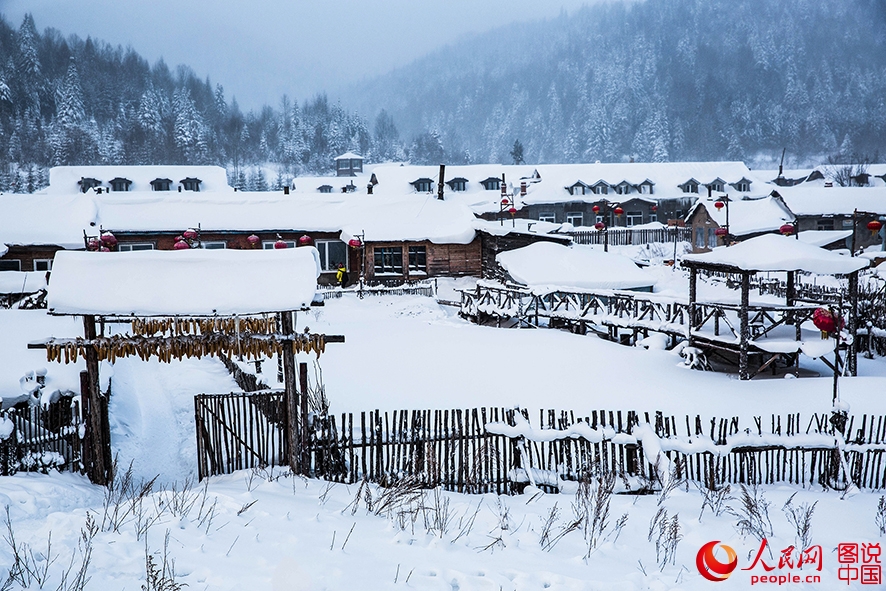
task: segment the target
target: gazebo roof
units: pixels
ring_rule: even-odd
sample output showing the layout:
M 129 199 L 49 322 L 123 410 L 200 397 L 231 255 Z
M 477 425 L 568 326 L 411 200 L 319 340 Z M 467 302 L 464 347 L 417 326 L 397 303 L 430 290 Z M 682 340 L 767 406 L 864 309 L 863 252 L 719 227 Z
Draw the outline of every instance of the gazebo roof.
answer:
M 709 269 L 730 272 L 785 271 L 804 271 L 817 274 L 846 275 L 867 267 L 868 263 L 867 259 L 850 257 L 834 253 L 789 237 L 771 234 L 765 234 L 728 247 L 719 247 L 707 253 L 687 255 L 683 258 L 682 265 L 689 268 Z
M 229 316 L 304 309 L 312 303 L 320 270 L 318 251 L 311 246 L 292 249 L 266 250 L 211 250 L 112 252 L 59 251 L 55 257 L 48 294 L 49 313 L 59 315 L 136 316 Z

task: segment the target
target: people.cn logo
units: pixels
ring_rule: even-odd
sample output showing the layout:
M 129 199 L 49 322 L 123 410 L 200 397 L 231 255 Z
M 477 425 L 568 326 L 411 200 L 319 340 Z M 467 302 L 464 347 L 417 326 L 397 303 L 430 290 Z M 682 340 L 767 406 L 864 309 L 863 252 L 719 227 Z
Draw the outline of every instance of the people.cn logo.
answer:
M 724 544 L 719 544 L 719 541 L 712 541 L 702 546 L 697 555 L 696 560 L 697 569 L 703 577 L 711 581 L 716 582 L 725 581 L 737 567 L 737 554 L 731 547 Z M 715 557 L 714 552 L 718 544 L 726 552 L 727 558 L 727 562 L 721 562 Z

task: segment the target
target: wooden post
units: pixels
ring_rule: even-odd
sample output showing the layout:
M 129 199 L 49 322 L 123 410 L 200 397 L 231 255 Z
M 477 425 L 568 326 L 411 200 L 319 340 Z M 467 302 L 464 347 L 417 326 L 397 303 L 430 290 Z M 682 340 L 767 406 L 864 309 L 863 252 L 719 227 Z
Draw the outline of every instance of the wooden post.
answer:
M 310 441 L 308 427 L 308 368 L 307 363 L 299 363 L 300 415 L 300 440 L 302 473 L 308 476 L 311 470 L 310 451 L 309 447 Z
M 849 274 L 849 294 L 850 304 L 849 313 L 848 330 L 852 338 L 847 351 L 847 362 L 850 375 L 854 377 L 857 376 L 857 338 L 858 322 L 857 318 L 858 306 L 858 271 Z
M 688 330 L 689 345 L 692 346 L 693 342 L 692 332 L 695 326 L 697 290 L 697 270 L 695 267 L 691 267 L 689 277 L 689 307 Z
M 750 288 L 749 275 L 748 271 L 742 271 L 741 276 L 741 290 L 740 319 L 740 340 L 739 363 L 739 379 L 746 380 L 750 379 L 748 368 L 749 330 L 749 292 Z
M 86 398 L 88 405 L 87 427 L 90 433 L 90 446 L 86 468 L 87 474 L 92 483 L 106 486 L 112 478 L 110 458 L 109 425 L 107 413 L 107 403 L 103 402 L 100 390 L 98 357 L 94 348 L 89 344 L 85 349 L 86 377 L 83 384 L 86 388 Z M 85 315 L 83 319 L 84 323 L 84 336 L 87 341 L 94 341 L 96 337 L 96 320 L 94 315 Z
M 298 403 L 298 394 L 296 388 L 295 361 L 291 341 L 284 341 L 281 355 L 283 364 L 285 405 L 287 410 L 286 415 L 287 438 L 289 457 L 289 466 L 294 474 L 301 474 L 300 455 L 300 442 L 299 429 L 300 425 Z M 278 313 L 281 331 L 284 336 L 293 336 L 293 330 L 292 312 L 288 311 Z

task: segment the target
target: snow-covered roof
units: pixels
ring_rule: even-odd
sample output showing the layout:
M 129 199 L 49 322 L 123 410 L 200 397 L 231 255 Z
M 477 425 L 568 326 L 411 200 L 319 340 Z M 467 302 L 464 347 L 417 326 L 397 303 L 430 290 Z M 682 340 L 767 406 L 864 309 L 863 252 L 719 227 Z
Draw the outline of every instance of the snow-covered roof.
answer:
M 211 250 L 116 252 L 109 253 L 62 251 L 56 254 L 47 299 L 49 311 L 54 314 L 136 315 L 144 316 L 191 315 L 232 315 L 304 309 L 309 306 L 314 296 L 320 269 L 319 254 L 313 246 L 292 249 L 266 250 Z
M 625 289 L 648 288 L 654 285 L 655 281 L 627 257 L 580 246 L 566 246 L 550 242 L 539 242 L 525 247 L 496 254 L 496 260 L 515 281 L 533 287 L 553 287 L 567 289 Z
M 4 271 L 0 273 L 0 294 L 34 293 L 42 289 L 46 288 L 46 272 L 34 272 Z
M 0 235 L 5 243 L 22 245 L 55 244 L 70 248 L 84 248 L 83 232 L 97 233 L 99 227 L 116 232 L 146 232 L 179 231 L 199 225 L 203 232 L 282 231 L 344 232 L 343 239 L 364 233 L 367 241 L 411 241 L 426 240 L 436 243 L 470 243 L 474 238 L 474 215 L 468 208 L 457 203 L 436 200 L 431 196 L 408 196 L 390 197 L 360 194 L 312 195 L 285 195 L 280 192 L 159 192 L 47 195 L 0 195 Z
M 110 191 L 109 181 L 118 177 L 133 181 L 126 194 L 133 192 L 152 192 L 151 180 L 160 179 L 168 179 L 172 181 L 171 191 L 175 191 L 181 180 L 188 178 L 196 178 L 200 180 L 200 191 L 217 192 L 234 192 L 228 184 L 225 168 L 215 166 L 149 165 L 114 165 L 112 166 L 63 166 L 51 168 L 49 172 L 49 186 L 45 192 L 49 194 L 68 194 L 80 191 L 79 181 L 84 178 L 90 178 L 102 181 L 100 186 Z
M 886 214 L 886 186 L 868 187 L 827 187 L 804 183 L 790 187 L 779 187 L 775 190 L 784 200 L 788 207 L 798 216 L 839 215 L 851 215 L 855 210 L 882 214 Z
M 490 221 L 478 218 L 474 222 L 475 229 L 494 236 L 502 236 L 515 234 L 553 237 L 559 241 L 566 242 L 571 242 L 571 236 L 556 233 L 565 229 L 566 224 L 539 221 L 523 218 L 518 218 L 501 221 Z
M 818 247 L 824 247 L 841 240 L 844 240 L 852 235 L 852 229 L 848 230 L 811 230 L 799 232 L 797 239 L 807 244 Z
M 729 199 L 728 204 L 728 223 L 730 235 L 741 236 L 778 230 L 783 224 L 795 221 L 795 217 L 779 198 L 770 195 L 759 198 L 739 199 Z M 709 198 L 705 196 L 697 201 L 686 216 L 687 220 L 691 218 L 698 208 L 704 207 L 711 219 L 723 228 L 727 226 L 727 206 L 718 210 L 714 204 L 719 200 L 714 197 Z
M 363 157 L 357 154 L 351 152 L 347 152 L 335 158 L 334 160 L 339 161 L 337 160 L 352 159 L 358 159 L 362 160 L 364 158 Z
M 868 260 L 845 256 L 802 242 L 792 237 L 770 234 L 765 234 L 728 247 L 718 247 L 707 253 L 684 255 L 683 262 L 689 266 L 704 265 L 722 265 L 746 271 L 805 271 L 817 274 L 848 274 L 868 266 Z

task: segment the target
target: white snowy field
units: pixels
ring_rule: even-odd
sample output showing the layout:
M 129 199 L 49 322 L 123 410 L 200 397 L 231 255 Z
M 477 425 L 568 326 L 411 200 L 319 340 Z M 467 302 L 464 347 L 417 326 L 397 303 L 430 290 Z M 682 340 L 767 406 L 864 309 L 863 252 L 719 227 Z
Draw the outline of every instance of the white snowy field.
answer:
M 168 529 L 168 556 L 175 559 L 176 580 L 193 589 L 626 589 L 705 589 L 715 584 L 700 577 L 694 561 L 701 545 L 717 539 L 737 550 L 740 567 L 720 588 L 746 588 L 763 567 L 747 572 L 760 541 L 741 533 L 735 513 L 700 514 L 703 498 L 693 485 L 683 486 L 666 497 L 614 495 L 600 542 L 590 555 L 582 531 L 568 532 L 550 549 L 539 544 L 555 503 L 559 511 L 549 530 L 554 538 L 573 518 L 575 494 L 505 497 L 427 493 L 412 503 L 416 521 L 397 512 L 367 509 L 365 493 L 354 511 L 357 488 L 287 477 L 268 482 L 267 474 L 242 473 L 210 479 L 201 514 L 203 492 L 189 512 L 171 510 L 171 493 L 155 492 L 144 499 L 144 515 L 161 513 L 144 538 L 131 518 L 117 530 L 95 533 L 87 589 L 139 589 L 146 585 L 145 549 L 159 561 Z M 800 412 L 803 417 L 830 411 L 832 380 L 821 362 L 803 361 L 805 368 L 823 373 L 820 378 L 737 380 L 735 375 L 688 370 L 672 352 L 623 346 L 562 331 L 477 327 L 457 317 L 455 309 L 418 296 L 357 299 L 349 295 L 297 316 L 297 329 L 345 335 L 345 344 L 330 344 L 319 361 L 332 412 L 421 408 L 526 407 L 534 417 L 538 409 L 663 411 L 678 416 L 739 417 L 750 426 L 752 416 Z M 195 476 L 193 394 L 236 391 L 236 385 L 218 360 L 206 359 L 167 364 L 129 359 L 102 366 L 103 381 L 112 379 L 112 443 L 122 468 L 132 463 L 135 479 L 159 477 L 157 489 Z M 102 522 L 102 490 L 72 474 L 20 474 L 0 479 L 0 508 L 7 505 L 16 542 L 29 544 L 39 567 L 52 561 L 43 587 L 33 580 L 29 588 L 58 588 L 61 571 L 80 560 L 79 535 L 89 513 Z M 797 535 L 781 507 L 795 491 L 794 506 L 817 503 L 812 518 L 812 543 L 823 547 L 821 582 L 788 587 L 819 590 L 841 586 L 835 549 L 840 542 L 870 543 L 882 540 L 875 519 L 880 490 L 851 493 L 772 486 L 759 489 L 770 505 L 772 564 Z M 83 334 L 79 320 L 46 316 L 42 311 L 0 311 L 0 395 L 9 402 L 20 396 L 19 379 L 26 371 L 47 367 L 49 388 L 77 390 L 80 365 L 46 364 L 44 351 L 26 349 L 27 341 Z M 859 377 L 840 379 L 840 395 L 852 414 L 886 414 L 886 361 L 859 359 Z M 671 563 L 655 559 L 659 526 L 649 524 L 661 507 L 678 517 L 680 539 Z M 13 560 L 10 543 L 0 540 L 0 589 Z M 264 363 L 262 378 L 273 385 L 277 363 Z M 629 515 L 618 535 L 616 523 L 623 514 Z M 738 499 L 725 502 L 740 515 Z M 447 527 L 433 522 L 448 514 Z M 45 550 L 50 531 L 52 555 Z

